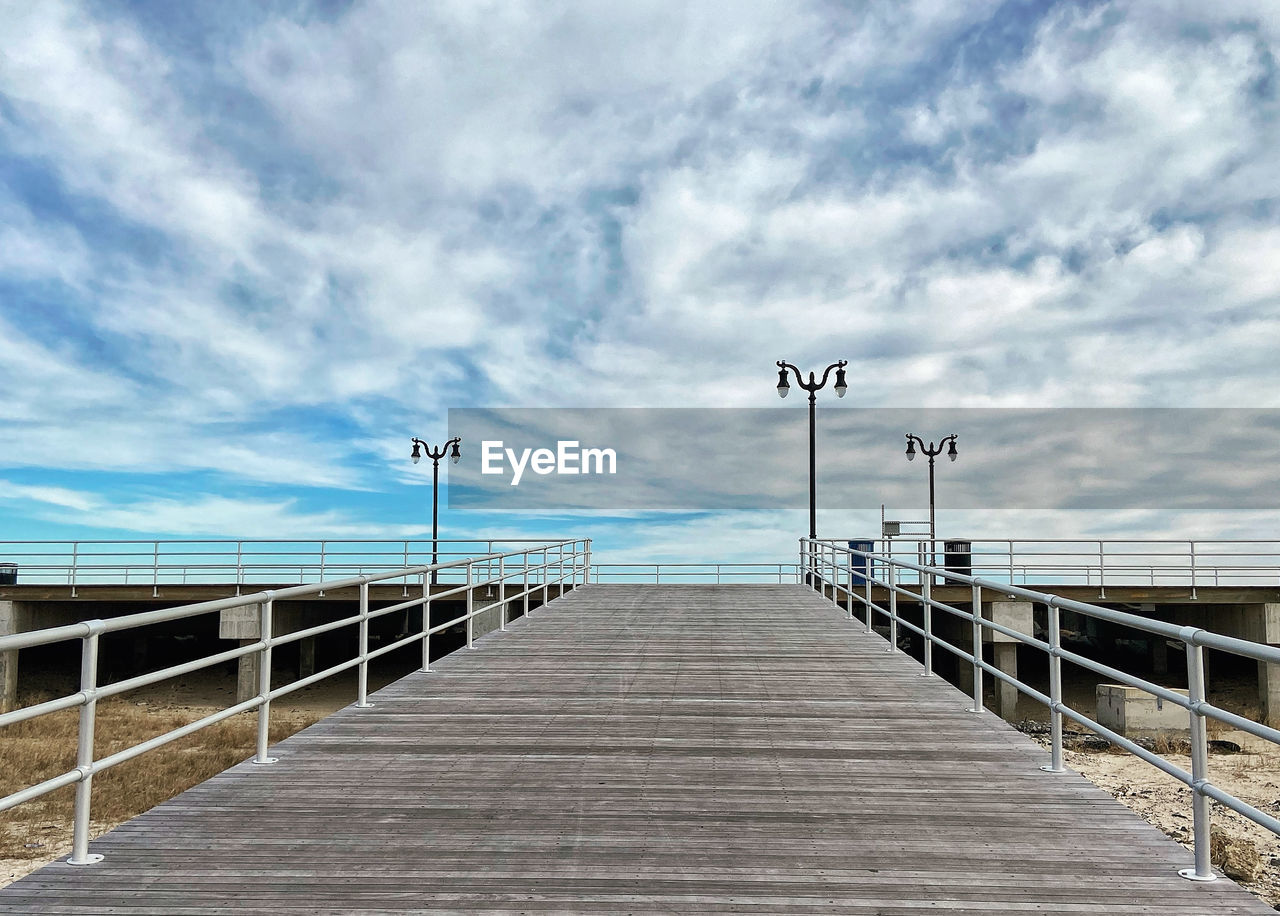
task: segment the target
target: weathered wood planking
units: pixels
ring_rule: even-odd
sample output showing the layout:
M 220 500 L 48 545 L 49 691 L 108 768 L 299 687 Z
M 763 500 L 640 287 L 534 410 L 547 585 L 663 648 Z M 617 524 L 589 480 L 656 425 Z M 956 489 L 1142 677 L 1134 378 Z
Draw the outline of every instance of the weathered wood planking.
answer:
M 89 869 L 53 864 L 0 892 L 0 913 L 349 913 L 441 911 L 685 913 L 715 911 L 882 914 L 1076 913 L 1261 914 L 1272 910 L 1228 880 L 1199 885 L 1176 877 L 1191 855 L 1080 776 L 1043 773 L 1043 751 L 991 714 L 969 714 L 966 697 L 844 618 L 833 606 L 800 586 L 592 585 L 440 662 L 431 673 L 409 676 L 374 695 L 374 709 L 345 709 L 276 746 L 276 766 L 239 765 L 126 824 L 91 845 L 107 859 Z

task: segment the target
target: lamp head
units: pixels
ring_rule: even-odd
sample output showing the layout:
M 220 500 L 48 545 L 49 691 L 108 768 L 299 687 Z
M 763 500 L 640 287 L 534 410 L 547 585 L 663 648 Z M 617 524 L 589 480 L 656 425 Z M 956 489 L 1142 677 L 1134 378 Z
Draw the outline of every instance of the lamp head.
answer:
M 842 367 L 837 369 L 834 390 L 838 398 L 843 398 L 847 392 L 848 388 L 845 377 L 845 369 Z
M 411 455 L 411 459 L 414 464 L 416 464 L 420 461 L 421 455 L 419 444 L 417 440 L 414 440 L 413 447 Z
M 786 398 L 789 392 L 790 387 L 787 377 L 787 372 L 785 367 L 781 367 L 779 373 L 779 378 L 777 388 L 778 393 L 781 398 Z
M 456 439 L 453 443 L 451 454 L 451 459 L 452 463 L 457 464 L 460 459 L 460 453 L 459 449 L 460 443 L 460 439 Z
M 908 443 L 906 452 L 906 456 L 909 461 L 913 461 L 916 455 L 914 440 L 908 436 Z
M 948 457 L 950 461 L 954 462 L 957 458 L 956 440 L 952 437 L 948 451 Z

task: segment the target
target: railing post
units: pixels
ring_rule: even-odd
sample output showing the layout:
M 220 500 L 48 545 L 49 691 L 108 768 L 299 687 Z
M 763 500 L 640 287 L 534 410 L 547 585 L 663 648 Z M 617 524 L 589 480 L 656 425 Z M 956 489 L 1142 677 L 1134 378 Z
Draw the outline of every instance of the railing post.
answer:
M 100 634 L 103 628 L 102 620 L 88 621 L 89 633 L 82 638 L 81 678 L 80 690 L 86 699 L 80 709 L 77 754 L 77 768 L 81 773 L 81 780 L 76 784 L 74 809 L 73 850 L 67 864 L 78 866 L 92 865 L 103 860 L 103 855 L 88 853 L 92 783 L 97 692 L 97 675 Z
M 271 592 L 267 592 L 267 599 L 259 605 L 260 615 L 260 639 L 263 647 L 259 651 L 259 700 L 257 730 L 257 751 L 253 763 L 262 765 L 273 764 L 279 759 L 268 755 L 270 703 L 273 633 L 273 598 Z
M 981 713 L 984 708 L 983 697 L 984 693 L 983 678 L 984 673 L 981 663 L 983 652 L 983 629 L 980 622 L 982 615 L 982 609 L 981 586 L 974 585 L 971 592 L 972 598 L 971 633 L 972 647 L 974 659 L 973 664 L 972 684 L 973 706 L 970 711 L 976 713 Z
M 928 566 L 929 571 L 922 576 L 922 596 L 923 612 L 922 619 L 924 635 L 924 669 L 920 676 L 931 676 L 933 672 L 933 650 L 931 621 L 932 617 L 932 604 L 931 591 L 933 579 L 933 566 Z
M 829 561 L 827 565 L 828 571 L 829 586 L 832 594 L 832 602 L 836 607 L 840 607 L 840 583 L 838 553 L 834 544 L 829 544 L 825 549 Z
M 507 622 L 507 606 L 505 598 L 506 585 L 505 578 L 505 557 L 500 556 L 498 559 L 498 599 L 500 614 L 500 630 L 505 631 Z
M 541 565 L 540 575 L 541 574 L 543 596 L 541 605 L 545 607 L 549 600 L 550 573 L 549 550 L 545 545 L 542 550 Z
M 467 648 L 473 648 L 473 619 L 472 615 L 474 602 L 473 598 L 474 586 L 474 565 L 472 560 L 468 559 L 467 563 L 466 590 L 466 619 Z
M 359 589 L 359 652 L 358 679 L 358 699 L 355 705 L 359 708 L 367 708 L 373 705 L 368 702 L 367 697 L 369 610 L 369 585 L 367 577 L 362 577 Z
M 849 619 L 854 619 L 853 600 L 854 581 L 853 564 L 854 557 L 851 550 L 845 553 L 846 559 L 846 581 L 847 585 L 846 604 L 847 615 Z
M 426 672 L 430 670 L 430 640 L 431 618 L 430 609 L 431 605 L 430 592 L 430 574 L 423 572 L 422 577 L 423 610 L 422 617 L 423 638 L 422 649 L 422 671 Z
M 872 592 L 871 585 L 872 561 L 868 557 L 864 567 L 864 572 L 863 576 L 864 580 L 866 604 L 865 603 L 866 623 L 866 633 L 871 634 L 873 631 L 873 612 L 871 598 Z
M 325 578 L 326 556 L 326 542 L 322 540 L 320 544 L 319 582 L 323 582 Z M 322 597 L 324 593 L 323 589 L 317 594 Z
M 244 578 L 243 561 L 242 557 L 243 541 L 237 541 L 236 556 L 236 597 L 241 595 Z
M 1190 566 L 1191 586 L 1190 599 L 1197 599 L 1196 581 L 1197 565 L 1197 561 L 1195 549 L 1195 540 L 1188 541 L 1190 550 Z
M 527 618 L 530 613 L 530 580 L 529 576 L 531 561 L 531 549 L 526 549 L 522 556 L 522 585 L 523 601 L 522 612 L 523 616 Z
M 1106 599 L 1105 588 L 1105 555 L 1104 542 L 1099 539 L 1098 544 L 1099 570 L 1099 599 Z
M 887 570 L 886 582 L 889 588 L 889 614 L 890 618 L 889 625 L 890 634 L 888 652 L 897 652 L 898 613 L 897 615 L 897 598 L 898 594 L 895 587 L 896 569 L 891 562 Z
M 78 571 L 78 542 L 72 542 L 72 549 L 71 586 L 71 597 L 77 597 Z
M 1053 773 L 1066 773 L 1063 761 L 1062 715 L 1061 711 L 1062 697 L 1060 615 L 1059 608 L 1050 602 L 1047 606 L 1047 633 L 1050 646 L 1049 657 L 1050 717 L 1051 763 L 1040 769 Z
M 153 597 L 158 597 L 158 583 L 159 561 L 159 541 L 154 541 L 153 546 L 154 550 L 153 555 Z
M 1206 698 L 1203 647 L 1195 643 L 1196 628 L 1186 627 L 1181 634 L 1186 646 L 1190 727 L 1194 848 L 1195 867 L 1178 871 L 1182 877 L 1197 881 L 1216 881 L 1210 862 L 1210 800 L 1201 789 L 1208 780 L 1208 760 L 1205 721 L 1200 709 Z

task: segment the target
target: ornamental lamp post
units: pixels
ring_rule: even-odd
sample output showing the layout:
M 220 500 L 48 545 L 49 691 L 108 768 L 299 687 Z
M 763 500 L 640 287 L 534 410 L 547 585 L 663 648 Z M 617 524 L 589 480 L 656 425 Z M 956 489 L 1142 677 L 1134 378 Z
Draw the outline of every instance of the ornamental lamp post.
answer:
M 845 372 L 846 360 L 840 360 L 824 369 L 820 382 L 813 371 L 809 373 L 807 383 L 801 370 L 792 364 L 780 360 L 775 362 L 779 369 L 777 390 L 780 397 L 784 398 L 789 394 L 788 370 L 794 373 L 798 386 L 809 393 L 809 539 L 816 539 L 816 392 L 825 386 L 832 369 L 836 370 L 834 390 L 838 398 L 843 398 L 847 391 Z M 811 559 L 810 586 L 817 578 L 812 569 L 813 562 Z
M 915 445 L 919 443 L 920 451 L 928 457 L 929 475 L 929 513 L 930 535 L 930 565 L 936 565 L 935 485 L 934 470 L 935 458 L 942 453 L 943 447 L 947 445 L 947 456 L 952 463 L 957 460 L 956 435 L 952 434 L 939 441 L 936 446 L 931 442 L 926 446 L 924 440 L 907 432 L 907 445 L 906 456 L 909 461 L 913 461 L 916 454 Z
M 413 445 L 411 459 L 414 464 L 419 463 L 423 452 L 433 460 L 432 534 L 432 566 L 438 563 L 438 502 L 439 462 L 451 448 L 450 459 L 456 465 L 460 459 L 460 437 L 454 437 L 438 449 L 434 449 L 422 440 L 415 437 L 411 439 Z M 433 569 L 431 573 L 431 585 L 438 583 L 438 571 Z

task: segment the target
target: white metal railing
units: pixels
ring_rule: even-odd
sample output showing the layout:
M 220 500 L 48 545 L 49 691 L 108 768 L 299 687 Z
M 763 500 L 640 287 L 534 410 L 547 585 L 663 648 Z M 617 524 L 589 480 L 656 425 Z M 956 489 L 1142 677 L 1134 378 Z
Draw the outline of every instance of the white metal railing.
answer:
M 863 605 L 865 630 L 871 633 L 876 614 L 888 619 L 888 652 L 897 652 L 897 632 L 901 626 L 923 638 L 923 674 L 932 674 L 934 645 L 973 665 L 973 712 L 983 711 L 983 675 L 987 673 L 1046 706 L 1050 713 L 1051 763 L 1042 769 L 1063 773 L 1062 720 L 1067 718 L 1132 753 L 1192 789 L 1194 866 L 1179 873 L 1193 880 L 1214 880 L 1210 862 L 1210 799 L 1220 803 L 1280 836 L 1280 820 L 1219 788 L 1209 780 L 1206 719 L 1212 719 L 1278 745 L 1280 731 L 1207 702 L 1204 651 L 1209 648 L 1271 665 L 1280 664 L 1280 649 L 1190 626 L 1183 627 L 1019 586 L 856 549 L 836 542 L 800 539 L 800 564 L 814 575 L 814 585 L 838 605 L 843 594 L 847 616 L 854 618 L 854 600 Z M 1065 704 L 1062 695 L 1062 661 L 1147 692 L 1189 711 L 1191 773 Z M 1182 644 L 1185 649 L 1188 696 L 1063 648 L 1059 616 L 1063 609 Z M 1047 695 L 984 660 L 981 653 L 983 630 L 989 630 L 1046 653 L 1049 691 Z M 1047 607 L 1046 640 L 981 617 L 982 589 L 1043 604 Z M 933 631 L 932 612 L 937 610 L 969 623 L 973 652 L 942 639 Z M 932 597 L 935 579 L 971 588 L 971 610 L 963 610 Z M 921 606 L 921 626 L 905 619 L 898 612 L 899 597 Z M 873 584 L 887 594 L 886 607 L 872 601 Z M 915 591 L 904 588 L 900 576 L 903 572 L 917 583 Z
M 8 563 L 21 584 L 70 586 L 73 598 L 79 586 L 113 584 L 153 586 L 153 593 L 162 585 L 213 584 L 258 585 L 319 582 L 329 578 L 360 575 L 433 563 L 432 540 L 300 540 L 274 539 L 254 540 L 192 539 L 164 540 L 0 541 L 0 573 Z M 443 564 L 455 559 L 497 553 L 539 543 L 536 539 L 442 539 L 436 542 L 436 562 Z M 458 582 L 460 573 L 441 570 Z
M 328 578 L 368 574 L 432 562 L 431 540 L 195 540 L 0 541 L 0 575 L 12 563 L 20 584 L 68 586 L 75 597 L 79 586 L 103 584 L 151 585 L 154 595 L 162 585 L 203 584 L 265 585 L 319 582 Z M 940 565 L 968 568 L 971 574 L 1021 585 L 1087 586 L 1096 588 L 1103 599 L 1109 586 L 1186 586 L 1195 598 L 1197 588 L 1216 586 L 1280 586 L 1280 541 L 1258 540 L 1028 539 L 973 539 L 964 557 L 944 552 L 945 542 L 916 538 L 872 539 L 876 552 L 926 565 L 932 553 Z M 438 540 L 436 553 L 441 563 L 468 556 L 487 555 L 537 542 L 529 539 Z M 676 577 L 679 564 L 634 564 L 633 574 L 615 564 L 602 571 L 613 581 L 654 581 L 646 576 L 657 565 L 662 575 Z M 714 564 L 701 564 L 711 576 L 700 581 L 714 581 Z M 753 581 L 769 581 L 764 572 Z
M 351 668 L 357 668 L 357 707 L 367 707 L 367 674 L 369 661 L 416 642 L 422 642 L 422 671 L 429 671 L 431 635 L 465 621 L 467 647 L 473 646 L 475 616 L 498 607 L 501 629 L 506 629 L 510 604 L 521 601 L 523 614 L 530 615 L 530 598 L 539 595 L 544 605 L 569 587 L 589 582 L 591 566 L 591 540 L 579 539 L 528 546 L 518 550 L 416 566 L 111 618 L 0 636 L 0 653 L 77 639 L 81 641 L 80 689 L 77 693 L 0 714 L 0 728 L 70 708 L 80 708 L 76 767 L 0 799 L 0 812 L 67 786 L 76 785 L 71 865 L 90 865 L 103 857 L 87 852 L 93 775 L 242 712 L 258 709 L 256 764 L 276 763 L 268 754 L 269 705 L 275 699 Z M 258 695 L 101 759 L 94 756 L 96 703 L 102 699 L 253 654 L 258 655 Z M 259 608 L 259 638 L 247 645 L 103 686 L 98 681 L 99 639 L 106 634 L 253 605 Z M 272 648 L 353 625 L 359 629 L 353 658 L 280 686 L 272 686 Z M 273 608 L 276 601 L 313 596 L 322 590 L 358 587 L 359 612 L 340 619 L 277 636 L 273 634 Z M 423 607 L 421 629 L 376 650 L 369 650 L 369 621 L 415 607 Z M 420 585 L 421 595 L 374 611 L 369 609 L 369 585 L 392 579 Z M 431 602 L 458 596 L 465 597 L 465 612 L 450 621 L 430 625 Z M 432 571 L 455 572 L 462 582 L 454 588 L 431 594 L 429 581 Z M 492 603 L 477 607 L 476 589 L 496 590 Z
M 707 584 L 744 583 L 767 584 L 793 584 L 799 582 L 799 567 L 793 563 L 676 563 L 597 563 L 592 565 L 592 579 L 597 582 L 647 584 L 658 583 Z
M 873 544 L 877 554 L 913 561 L 918 565 L 947 566 L 989 579 L 1000 579 L 1015 585 L 1095 586 L 1103 599 L 1109 586 L 1188 587 L 1195 598 L 1197 587 L 1280 586 L 1280 540 L 1024 539 L 963 539 L 969 550 L 948 553 L 944 539 L 896 537 L 875 539 L 845 538 L 826 540 L 847 546 L 851 540 Z

